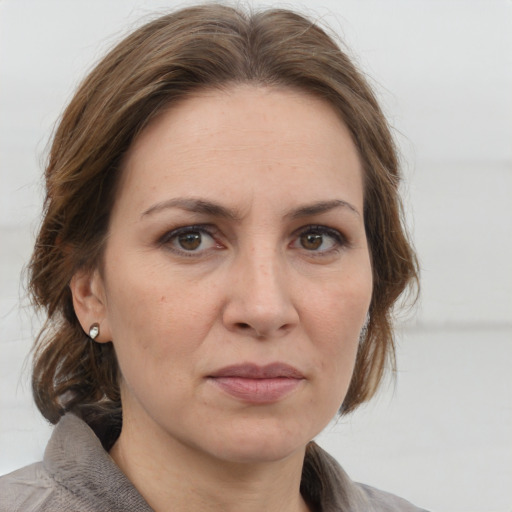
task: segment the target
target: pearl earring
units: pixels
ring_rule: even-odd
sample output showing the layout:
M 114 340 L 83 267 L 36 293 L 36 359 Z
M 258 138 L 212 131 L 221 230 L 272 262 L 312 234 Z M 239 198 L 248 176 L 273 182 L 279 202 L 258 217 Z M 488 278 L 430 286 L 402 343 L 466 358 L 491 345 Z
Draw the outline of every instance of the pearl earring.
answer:
M 99 325 L 98 323 L 94 323 L 90 326 L 89 331 L 89 337 L 94 341 L 99 334 Z

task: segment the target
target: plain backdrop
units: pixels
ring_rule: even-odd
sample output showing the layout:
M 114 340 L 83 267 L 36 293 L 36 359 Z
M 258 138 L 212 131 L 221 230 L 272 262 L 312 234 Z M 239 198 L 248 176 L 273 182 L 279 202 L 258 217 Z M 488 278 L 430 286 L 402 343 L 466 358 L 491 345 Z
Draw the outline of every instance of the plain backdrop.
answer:
M 327 23 L 343 38 L 359 65 L 369 74 L 397 136 L 403 155 L 405 203 L 422 268 L 422 298 L 415 315 L 399 322 L 397 381 L 383 390 L 375 401 L 328 427 L 318 441 L 333 453 L 353 478 L 400 495 L 425 508 L 457 512 L 510 512 L 512 508 L 512 197 L 512 2 L 508 0 L 310 0 L 301 2 L 254 4 L 296 8 Z M 0 0 L 0 474 L 40 459 L 51 430 L 31 404 L 29 351 L 39 323 L 27 304 L 21 272 L 30 255 L 42 200 L 41 174 L 52 128 L 80 79 L 105 50 L 144 19 L 188 3 L 124 0 Z

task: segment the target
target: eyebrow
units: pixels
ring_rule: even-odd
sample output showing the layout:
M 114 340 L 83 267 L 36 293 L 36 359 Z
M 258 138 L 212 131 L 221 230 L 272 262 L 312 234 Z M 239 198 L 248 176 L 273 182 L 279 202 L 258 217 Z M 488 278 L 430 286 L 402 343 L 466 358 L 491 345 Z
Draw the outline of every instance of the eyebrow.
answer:
M 195 213 L 205 214 L 234 221 L 241 221 L 242 215 L 237 211 L 207 200 L 191 198 L 175 198 L 160 202 L 150 207 L 141 214 L 141 219 L 149 215 L 168 209 L 176 208 Z M 343 200 L 333 200 L 317 202 L 294 209 L 286 213 L 284 217 L 295 219 L 321 214 L 339 208 L 344 208 L 360 217 L 358 210 L 351 204 Z
M 294 219 L 325 213 L 334 209 L 339 208 L 346 208 L 358 216 L 360 216 L 359 212 L 353 205 L 346 201 L 337 199 L 338 200 L 332 200 L 312 203 L 312 204 L 301 207 L 292 211 L 286 215 Z
M 236 221 L 241 219 L 241 215 L 237 212 L 213 202 L 201 199 L 187 198 L 176 198 L 157 203 L 149 208 L 142 213 L 141 218 L 169 208 L 178 208 L 195 213 L 200 213 Z

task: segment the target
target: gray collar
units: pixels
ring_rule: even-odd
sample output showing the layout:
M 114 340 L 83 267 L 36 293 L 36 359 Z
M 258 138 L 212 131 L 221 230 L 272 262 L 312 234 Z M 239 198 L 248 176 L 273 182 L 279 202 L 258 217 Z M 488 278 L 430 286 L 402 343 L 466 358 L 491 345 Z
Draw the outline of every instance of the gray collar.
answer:
M 90 506 L 90 510 L 108 510 L 114 512 L 151 512 L 152 510 L 144 499 L 105 450 L 100 441 L 86 423 L 72 414 L 66 414 L 59 422 L 55 428 L 44 454 L 43 465 L 53 479 L 77 497 L 81 499 Z

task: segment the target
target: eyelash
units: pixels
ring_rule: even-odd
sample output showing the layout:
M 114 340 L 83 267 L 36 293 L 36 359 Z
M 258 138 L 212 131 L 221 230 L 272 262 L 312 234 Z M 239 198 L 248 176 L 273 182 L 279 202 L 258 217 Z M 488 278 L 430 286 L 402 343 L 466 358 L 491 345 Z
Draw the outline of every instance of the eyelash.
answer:
M 172 247 L 171 243 L 181 235 L 184 235 L 194 233 L 199 233 L 208 235 L 211 239 L 215 241 L 215 236 L 219 230 L 214 229 L 212 225 L 188 225 L 166 232 L 158 241 L 158 245 L 164 246 L 169 250 L 185 257 L 197 257 L 201 255 L 201 253 Z
M 309 225 L 302 228 L 297 232 L 294 240 L 298 240 L 301 237 L 307 234 L 316 234 L 330 237 L 335 243 L 334 247 L 323 251 L 307 251 L 310 256 L 317 257 L 325 256 L 338 251 L 344 247 L 348 247 L 349 243 L 346 237 L 339 230 L 323 225 Z
M 174 229 L 165 233 L 158 241 L 158 246 L 164 246 L 169 250 L 185 257 L 200 257 L 204 251 L 188 251 L 184 249 L 173 247 L 171 243 L 181 235 L 185 235 L 188 233 L 199 233 L 208 235 L 216 243 L 217 229 L 210 225 L 190 225 Z M 322 225 L 308 225 L 301 228 L 294 233 L 293 243 L 299 240 L 303 236 L 309 234 L 316 234 L 329 237 L 335 242 L 335 246 L 324 251 L 308 250 L 302 247 L 310 256 L 317 257 L 325 256 L 338 251 L 342 248 L 350 245 L 347 238 L 338 230 Z M 218 247 L 221 245 L 217 242 Z

